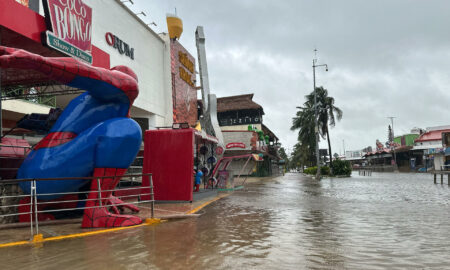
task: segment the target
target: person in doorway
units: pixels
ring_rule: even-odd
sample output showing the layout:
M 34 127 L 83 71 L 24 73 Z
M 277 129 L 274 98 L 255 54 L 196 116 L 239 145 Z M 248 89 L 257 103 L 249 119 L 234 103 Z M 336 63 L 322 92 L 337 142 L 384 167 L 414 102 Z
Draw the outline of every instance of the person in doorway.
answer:
M 192 183 L 194 190 L 195 188 L 195 181 L 197 170 L 197 168 L 195 167 L 193 168 Z
M 201 183 L 201 179 L 203 176 L 203 172 L 199 169 L 198 169 L 196 174 L 195 177 L 195 188 L 194 192 L 198 192 L 199 191 L 199 187 Z

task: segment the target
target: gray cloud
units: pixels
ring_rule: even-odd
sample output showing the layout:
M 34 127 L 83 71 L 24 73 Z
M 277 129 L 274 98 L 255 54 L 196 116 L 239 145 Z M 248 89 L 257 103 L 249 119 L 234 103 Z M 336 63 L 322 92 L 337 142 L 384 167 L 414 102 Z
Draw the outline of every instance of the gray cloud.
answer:
M 344 117 L 330 133 L 335 152 L 341 151 L 343 139 L 347 149 L 360 149 L 373 144 L 377 138 L 384 142 L 387 138 L 388 116 L 395 116 L 395 134 L 405 133 L 415 126 L 423 127 L 449 124 L 450 102 L 450 54 L 449 15 L 450 2 L 433 0 L 360 1 L 304 0 L 271 1 L 267 0 L 196 1 L 164 0 L 153 1 L 135 0 L 136 4 L 130 8 L 137 11 L 143 10 L 158 23 L 157 32 L 166 32 L 165 12 L 173 12 L 175 6 L 184 23 L 184 31 L 181 42 L 192 54 L 196 54 L 194 31 L 197 25 L 203 25 L 206 33 L 208 63 L 211 87 L 218 96 L 224 96 L 254 92 L 254 100 L 265 108 L 265 122 L 280 138 L 283 144 L 289 147 L 296 142 L 297 135 L 289 130 L 297 106 L 303 103 L 305 95 L 312 90 L 312 75 L 311 64 L 315 45 L 319 50 L 319 62 L 329 64 L 329 73 L 319 69 L 317 73 L 317 85 L 323 85 L 336 100 L 336 105 L 344 110 Z M 326 143 L 321 141 L 321 146 L 325 147 Z

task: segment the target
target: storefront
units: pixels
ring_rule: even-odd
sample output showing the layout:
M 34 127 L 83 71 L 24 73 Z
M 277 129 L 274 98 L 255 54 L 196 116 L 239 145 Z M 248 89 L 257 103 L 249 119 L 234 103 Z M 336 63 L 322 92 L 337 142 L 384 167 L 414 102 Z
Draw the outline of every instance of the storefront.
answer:
M 160 126 L 170 126 L 172 122 L 171 68 L 170 61 L 170 41 L 168 35 L 159 36 L 143 22 L 119 0 L 108 1 L 106 5 L 104 1 L 85 0 L 84 3 L 91 8 L 92 16 L 92 23 L 91 34 L 83 33 L 91 38 L 91 47 L 85 51 L 91 58 L 92 65 L 98 67 L 109 68 L 119 65 L 129 66 L 137 75 L 139 82 L 139 94 L 130 111 L 131 117 L 138 121 L 143 130 Z M 47 114 L 52 107 L 64 108 L 70 100 L 82 91 L 56 85 L 37 72 L 20 72 L 16 70 L 2 70 L 1 75 L 2 99 L 2 123 L 4 133 L 14 126 L 25 114 L 36 113 Z M 45 5 L 39 0 L 20 1 L 12 0 L 1 0 L 0 5 L 0 45 L 22 49 L 48 57 L 67 57 L 68 55 L 50 47 L 44 44 L 49 37 L 44 34 L 50 28 L 46 21 L 44 9 Z M 52 99 L 52 103 L 42 104 L 39 95 L 45 92 L 47 100 Z M 35 93 L 34 97 L 30 98 L 23 93 Z M 121 18 L 119 23 L 116 18 Z

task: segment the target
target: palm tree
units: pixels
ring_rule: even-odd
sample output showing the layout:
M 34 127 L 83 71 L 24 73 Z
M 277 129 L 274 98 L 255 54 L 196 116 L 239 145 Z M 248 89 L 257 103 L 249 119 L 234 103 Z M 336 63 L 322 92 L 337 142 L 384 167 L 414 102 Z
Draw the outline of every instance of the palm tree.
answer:
M 296 145 L 296 150 L 298 150 L 298 153 L 308 151 L 307 158 L 303 154 L 302 162 L 314 160 L 315 154 L 315 133 L 314 112 L 313 108 L 310 103 L 305 103 L 305 107 L 296 107 L 299 109 L 296 114 L 296 117 L 294 117 L 291 129 L 292 131 L 299 129 L 298 140 L 299 144 Z
M 321 87 L 316 87 L 316 94 L 318 114 L 318 119 L 319 133 L 324 140 L 326 134 L 328 144 L 331 174 L 333 173 L 332 166 L 332 155 L 330 139 L 329 132 L 329 126 L 334 127 L 337 119 L 338 121 L 342 119 L 343 114 L 342 110 L 335 106 L 334 105 L 335 101 L 333 97 L 328 96 L 328 92 L 325 88 Z M 307 101 L 305 102 L 305 106 L 313 108 L 314 102 L 314 92 L 313 92 L 306 96 Z

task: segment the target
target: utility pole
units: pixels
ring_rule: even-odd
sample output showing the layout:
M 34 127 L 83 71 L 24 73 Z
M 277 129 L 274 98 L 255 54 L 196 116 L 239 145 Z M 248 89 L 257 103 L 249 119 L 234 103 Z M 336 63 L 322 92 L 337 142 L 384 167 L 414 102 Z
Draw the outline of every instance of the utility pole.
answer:
M 316 82 L 315 71 L 316 67 L 325 66 L 327 72 L 328 68 L 327 64 L 325 64 L 317 65 L 317 58 L 316 60 L 317 54 L 317 49 L 314 49 L 315 56 L 313 60 L 313 77 L 314 105 L 315 125 L 315 134 L 316 154 L 316 159 L 317 167 L 316 180 L 320 180 L 321 175 L 320 170 L 320 166 L 319 145 L 319 133 L 318 120 L 317 101 Z
M 346 157 L 345 146 L 345 141 L 343 138 L 342 142 L 343 140 L 343 153 L 344 151 L 343 156 Z

